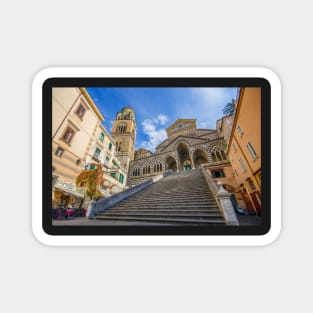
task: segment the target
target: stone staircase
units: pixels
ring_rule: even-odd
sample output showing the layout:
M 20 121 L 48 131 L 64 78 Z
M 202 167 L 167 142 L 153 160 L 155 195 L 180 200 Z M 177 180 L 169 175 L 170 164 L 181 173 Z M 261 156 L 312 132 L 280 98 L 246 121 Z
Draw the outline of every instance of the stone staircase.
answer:
M 166 225 L 206 225 L 210 224 L 215 225 L 225 224 L 224 219 L 208 186 L 201 168 L 198 169 L 192 170 L 172 174 L 160 180 L 143 190 L 101 213 L 93 218 L 97 220 L 108 221 L 114 221 L 116 226 L 120 220 L 124 226 L 126 221 L 134 225 Z

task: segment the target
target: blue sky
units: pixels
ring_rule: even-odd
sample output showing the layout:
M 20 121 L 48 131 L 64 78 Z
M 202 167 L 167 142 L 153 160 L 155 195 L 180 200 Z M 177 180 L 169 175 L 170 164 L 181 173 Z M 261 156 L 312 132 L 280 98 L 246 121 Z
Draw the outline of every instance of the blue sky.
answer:
M 179 118 L 190 118 L 197 119 L 197 127 L 200 128 L 216 129 L 216 120 L 223 116 L 222 110 L 227 103 L 237 96 L 237 88 L 206 88 L 198 87 L 188 88 L 184 87 L 174 88 L 170 87 L 162 88 L 158 87 L 150 88 L 136 87 L 126 88 L 122 87 L 106 88 L 100 88 L 86 88 L 88 92 L 106 119 L 103 123 L 109 132 L 111 132 L 112 124 L 117 112 L 126 106 L 131 106 L 135 111 L 137 127 L 137 134 L 136 149 L 142 147 L 150 150 L 154 153 L 154 148 L 166 138 L 166 129 Z

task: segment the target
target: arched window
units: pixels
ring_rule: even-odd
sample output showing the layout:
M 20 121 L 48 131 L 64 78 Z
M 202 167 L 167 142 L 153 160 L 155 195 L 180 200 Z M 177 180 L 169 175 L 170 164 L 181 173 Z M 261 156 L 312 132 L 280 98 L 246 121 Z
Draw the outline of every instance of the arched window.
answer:
M 217 160 L 220 161 L 222 161 L 222 159 L 221 155 L 219 151 L 216 151 Z
M 160 164 L 160 171 L 162 171 L 162 164 Z
M 121 151 L 122 149 L 122 142 L 120 141 L 121 142 L 116 142 L 116 151 Z
M 226 160 L 227 160 L 227 158 L 225 153 L 222 149 L 221 151 L 221 154 L 223 159 Z
M 213 162 L 217 162 L 217 158 L 215 153 L 213 152 L 212 151 L 212 156 Z
M 118 133 L 122 133 L 121 134 L 125 133 L 127 128 L 127 124 L 125 123 L 119 123 L 117 129 Z

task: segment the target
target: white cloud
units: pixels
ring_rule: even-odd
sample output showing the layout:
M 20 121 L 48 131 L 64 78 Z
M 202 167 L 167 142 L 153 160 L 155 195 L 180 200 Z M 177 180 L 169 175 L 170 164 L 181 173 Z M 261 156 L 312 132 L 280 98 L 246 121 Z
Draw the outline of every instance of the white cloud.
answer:
M 197 119 L 197 127 L 202 128 L 215 129 L 216 125 L 216 120 L 220 119 L 223 115 L 223 109 L 226 104 L 231 101 L 231 99 L 235 97 L 234 92 L 234 88 L 215 88 L 211 87 L 209 88 L 192 88 L 189 94 L 186 94 L 185 101 L 177 100 L 181 101 L 177 111 L 180 117 L 189 118 L 193 118 Z
M 198 125 L 199 128 L 203 129 L 207 129 L 211 128 L 211 123 L 207 121 L 203 122 L 200 122 Z
M 161 114 L 156 117 L 158 118 L 150 119 L 145 119 L 142 123 L 143 128 L 143 132 L 148 136 L 148 141 L 144 141 L 141 143 L 141 147 L 151 150 L 154 150 L 156 146 L 157 146 L 168 137 L 164 128 L 157 128 L 158 125 L 164 125 L 165 121 L 168 119 L 167 116 Z
M 199 99 L 197 100 L 202 100 L 203 102 L 208 104 L 210 105 L 227 101 L 229 97 L 228 92 L 227 94 L 227 89 L 221 88 L 193 88 L 192 90 L 193 96 L 197 97 Z
M 167 116 L 163 114 L 160 114 L 155 118 L 152 120 L 156 123 L 160 123 L 158 124 L 163 125 L 168 121 L 168 116 Z

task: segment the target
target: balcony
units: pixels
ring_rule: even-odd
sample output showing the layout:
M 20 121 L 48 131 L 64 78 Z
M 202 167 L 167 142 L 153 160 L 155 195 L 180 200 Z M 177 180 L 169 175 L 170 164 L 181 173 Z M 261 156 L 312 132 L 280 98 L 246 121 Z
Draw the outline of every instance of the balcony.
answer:
M 100 155 L 94 154 L 93 156 L 92 154 L 92 159 L 97 160 L 95 161 L 101 162 L 100 159 Z
M 110 163 L 106 161 L 106 162 L 103 163 L 103 166 L 108 169 L 110 168 L 109 164 Z

